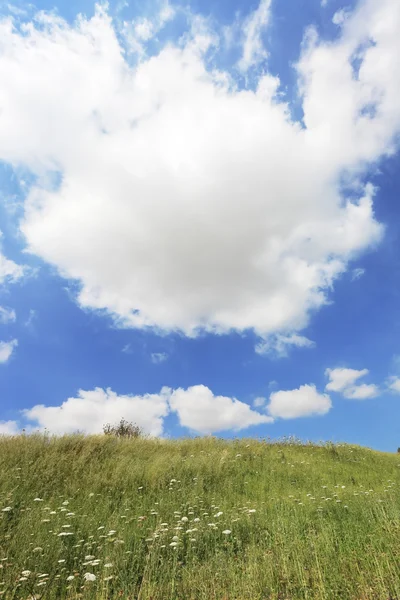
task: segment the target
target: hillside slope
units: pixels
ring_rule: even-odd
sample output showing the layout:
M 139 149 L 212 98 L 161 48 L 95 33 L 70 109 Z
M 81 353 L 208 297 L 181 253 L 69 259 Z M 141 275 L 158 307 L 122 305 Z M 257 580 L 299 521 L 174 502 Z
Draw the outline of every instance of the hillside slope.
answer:
M 303 445 L 290 441 L 272 444 L 251 439 L 226 441 L 208 437 L 175 441 L 135 439 L 126 440 L 103 436 L 84 437 L 78 435 L 55 438 L 36 435 L 0 439 L 0 597 L 8 600 L 34 598 L 59 599 L 63 598 L 165 600 L 224 600 L 287 599 L 350 600 L 359 599 L 383 600 L 400 599 L 400 457 L 348 445 Z

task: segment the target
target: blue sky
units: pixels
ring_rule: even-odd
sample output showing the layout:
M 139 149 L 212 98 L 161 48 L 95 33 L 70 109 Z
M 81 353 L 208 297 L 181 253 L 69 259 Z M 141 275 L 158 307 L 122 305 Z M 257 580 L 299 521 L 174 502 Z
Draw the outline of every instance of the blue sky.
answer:
M 398 71 L 400 9 L 396 0 L 346 2 L 326 0 L 240 2 L 111 2 L 104 4 L 47 0 L 34 5 L 19 1 L 0 3 L 0 231 L 0 433 L 49 429 L 52 433 L 102 431 L 102 425 L 125 417 L 140 424 L 149 434 L 170 437 L 211 434 L 226 437 L 295 435 L 303 439 L 345 441 L 394 452 L 400 444 L 399 188 L 400 78 Z

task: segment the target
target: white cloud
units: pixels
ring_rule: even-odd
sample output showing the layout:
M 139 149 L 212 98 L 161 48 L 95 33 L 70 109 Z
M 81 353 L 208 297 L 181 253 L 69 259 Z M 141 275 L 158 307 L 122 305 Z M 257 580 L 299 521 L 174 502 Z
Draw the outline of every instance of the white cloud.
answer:
M 365 376 L 370 372 L 366 369 L 358 370 L 347 368 L 336 368 L 334 369 L 326 369 L 325 374 L 330 380 L 325 389 L 329 391 L 339 392 L 343 392 L 346 388 L 350 387 L 360 378 Z
M 326 386 L 325 390 L 341 393 L 346 399 L 357 399 L 361 400 L 376 397 L 381 394 L 379 388 L 374 384 L 355 384 L 359 379 L 369 374 L 368 369 L 358 370 L 347 368 L 336 368 L 334 369 L 326 369 L 325 375 L 329 377 L 329 382 Z
M 293 390 L 275 392 L 270 395 L 270 401 L 267 407 L 269 414 L 275 418 L 290 419 L 315 415 L 325 415 L 331 408 L 332 404 L 330 398 L 327 394 L 320 394 L 316 389 L 315 385 L 305 385 Z
M 357 399 L 362 400 L 376 397 L 380 395 L 380 391 L 378 387 L 374 384 L 362 384 L 355 386 L 351 386 L 343 391 L 344 397 L 350 399 Z
M 0 252 L 0 282 L 1 284 L 14 282 L 18 280 L 23 276 L 25 268 L 8 259 Z M 2 235 L 0 231 L 0 240 Z
M 155 364 L 159 364 L 166 361 L 168 357 L 168 354 L 164 352 L 160 353 L 152 353 L 151 356 L 151 361 Z
M 5 324 L 13 322 L 15 322 L 16 318 L 16 314 L 14 310 L 0 306 L 0 323 Z
M 265 405 L 266 403 L 266 398 L 262 397 L 256 397 L 253 402 L 253 406 L 257 408 L 258 408 Z
M 264 423 L 271 423 L 273 419 L 252 410 L 250 406 L 234 398 L 216 396 L 206 386 L 198 385 L 185 389 L 162 388 L 159 394 L 146 394 L 141 396 L 127 395 L 118 395 L 110 389 L 104 390 L 99 388 L 89 391 L 79 390 L 77 397 L 68 399 L 59 406 L 50 406 L 38 405 L 20 412 L 28 422 L 27 430 L 42 429 L 46 428 L 54 434 L 72 433 L 78 430 L 89 434 L 100 433 L 106 423 L 116 424 L 122 417 L 139 425 L 147 433 L 154 436 L 163 435 L 163 420 L 172 411 L 177 413 L 181 425 L 202 434 L 226 430 L 238 430 Z
M 18 422 L 9 420 L 10 421 L 0 421 L 0 435 L 15 435 L 19 433 L 19 428 L 17 423 Z
M 283 334 L 279 334 L 272 336 L 266 341 L 261 342 L 256 345 L 255 350 L 259 355 L 270 354 L 275 354 L 280 357 L 284 357 L 288 356 L 289 349 L 292 347 L 305 348 L 314 348 L 316 343 L 303 336 L 296 334 L 285 335 Z
M 245 429 L 251 426 L 273 422 L 272 418 L 252 410 L 249 405 L 234 398 L 222 396 L 215 396 L 209 388 L 203 385 L 197 385 L 186 389 L 177 389 L 172 392 L 169 402 L 172 410 L 177 412 L 181 425 L 202 434 L 208 434 L 226 430 L 236 430 Z
M 1 20 L 0 79 L 0 160 L 30 168 L 39 179 L 28 195 L 21 227 L 29 250 L 56 267 L 61 274 L 82 284 L 78 301 L 83 308 L 106 309 L 126 326 L 147 327 L 193 335 L 200 329 L 220 333 L 252 329 L 266 342 L 278 333 L 290 340 L 307 326 L 311 314 L 329 301 L 328 295 L 335 281 L 358 254 L 380 240 L 383 230 L 375 220 L 373 208 L 374 188 L 367 184 L 358 199 L 342 197 L 339 184 L 344 173 L 349 184 L 355 183 L 368 165 L 394 150 L 395 135 L 400 131 L 400 72 L 398 68 L 400 4 L 395 0 L 366 0 L 344 22 L 337 41 L 326 43 L 310 32 L 298 66 L 305 127 L 290 120 L 287 106 L 274 96 L 278 82 L 273 76 L 262 76 L 255 90 L 237 90 L 229 73 L 206 70 L 204 52 L 210 43 L 208 35 L 186 39 L 181 48 L 169 43 L 158 55 L 142 61 L 134 69 L 126 62 L 110 19 L 101 8 L 91 20 L 82 19 L 72 26 L 51 15 L 37 25 L 27 24 L 21 33 L 9 20 Z M 262 2 L 252 25 L 248 24 L 248 62 L 259 56 L 260 27 L 268 22 L 268 2 Z M 362 64 L 356 74 L 351 62 L 367 38 L 375 43 L 362 50 Z M 46 182 L 44 175 L 55 170 L 63 175 L 58 188 Z
M 266 29 L 269 23 L 270 17 L 270 12 L 271 0 L 260 0 L 258 8 L 249 15 L 242 26 L 243 38 L 243 53 L 238 65 L 239 69 L 245 73 L 249 68 L 254 66 L 266 59 L 268 55 L 262 40 L 262 34 Z
M 353 270 L 351 280 L 352 278 L 352 281 L 358 280 L 360 278 L 365 274 L 365 269 L 363 268 L 357 268 Z
M 25 418 L 34 423 L 33 427 L 46 428 L 51 432 L 56 434 L 71 433 L 78 430 L 88 433 L 100 433 L 106 423 L 116 424 L 122 418 L 136 423 L 147 433 L 153 436 L 163 435 L 163 419 L 168 413 L 168 402 L 169 392 L 167 388 L 163 388 L 159 394 L 146 394 L 142 396 L 124 395 L 118 395 L 110 389 L 104 390 L 99 388 L 89 391 L 79 390 L 77 397 L 68 399 L 59 406 L 50 406 L 38 405 L 22 411 Z
M 342 26 L 346 20 L 350 15 L 349 11 L 346 9 L 340 9 L 333 15 L 332 22 L 338 26 Z
M 18 344 L 18 341 L 15 339 L 9 342 L 1 341 L 0 342 L 0 363 L 6 363 L 10 358 Z
M 130 52 L 135 53 L 142 57 L 146 54 L 145 43 L 155 37 L 160 30 L 162 30 L 168 21 L 174 18 L 175 14 L 175 9 L 166 1 L 159 12 L 150 19 L 145 17 L 139 18 L 132 21 L 124 21 L 121 32 Z
M 388 389 L 396 393 L 400 393 L 400 377 L 394 376 L 390 376 L 387 382 L 387 385 Z

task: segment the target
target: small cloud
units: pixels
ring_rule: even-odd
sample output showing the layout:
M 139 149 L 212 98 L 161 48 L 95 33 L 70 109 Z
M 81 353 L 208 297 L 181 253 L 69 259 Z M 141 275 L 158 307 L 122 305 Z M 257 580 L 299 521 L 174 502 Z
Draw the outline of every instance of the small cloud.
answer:
M 380 392 L 379 388 L 374 384 L 355 384 L 359 379 L 369 374 L 368 369 L 357 370 L 348 368 L 338 368 L 334 369 L 326 369 L 325 374 L 330 380 L 325 389 L 329 391 L 340 393 L 347 399 L 355 399 L 362 400 L 379 396 Z
M 307 348 L 312 348 L 316 346 L 315 342 L 303 336 L 294 333 L 288 335 L 278 334 L 260 342 L 255 348 L 256 353 L 262 355 L 275 355 L 281 358 L 289 356 L 288 355 L 290 347 Z
M 6 363 L 10 358 L 18 344 L 18 342 L 15 338 L 13 341 L 7 342 L 1 341 L 0 344 L 0 363 Z
M 354 281 L 362 277 L 365 273 L 366 272 L 365 269 L 361 268 L 357 268 L 352 271 L 352 273 L 351 280 Z
M 326 394 L 320 394 L 316 389 L 315 384 L 301 386 L 297 389 L 292 390 L 275 392 L 270 395 L 270 402 L 267 408 L 269 413 L 272 417 L 286 419 L 291 419 L 316 415 L 324 415 L 331 409 L 332 405 L 330 397 Z
M 388 389 L 393 392 L 399 394 L 400 394 L 400 377 L 394 376 L 390 376 L 392 377 L 389 377 L 386 383 Z
M 253 400 L 253 406 L 257 408 L 265 405 L 266 401 L 267 401 L 266 398 L 262 397 L 258 397 Z
M 31 329 L 33 328 L 34 323 L 37 318 L 38 314 L 36 310 L 32 309 L 30 309 L 28 316 L 24 324 L 26 328 Z
M 354 386 L 347 388 L 343 391 L 343 396 L 348 399 L 355 399 L 362 400 L 376 397 L 380 395 L 380 391 L 378 387 L 374 384 L 362 384 Z
M 330 380 L 325 389 L 329 391 L 339 392 L 343 392 L 347 388 L 353 385 L 359 378 L 363 377 L 369 373 L 368 369 L 358 370 L 346 368 L 337 368 L 335 369 L 326 369 L 325 374 Z
M 2 324 L 6 324 L 17 321 L 16 320 L 16 314 L 14 310 L 2 307 L 0 307 L 0 323 Z
M 133 351 L 131 346 L 132 345 L 128 343 L 122 348 L 122 352 L 124 353 L 131 354 Z
M 151 356 L 151 361 L 155 364 L 159 364 L 167 360 L 168 356 L 167 353 L 152 353 Z
M 335 25 L 342 26 L 345 22 L 349 15 L 350 14 L 348 10 L 344 9 L 341 9 L 335 13 L 332 19 L 332 21 Z

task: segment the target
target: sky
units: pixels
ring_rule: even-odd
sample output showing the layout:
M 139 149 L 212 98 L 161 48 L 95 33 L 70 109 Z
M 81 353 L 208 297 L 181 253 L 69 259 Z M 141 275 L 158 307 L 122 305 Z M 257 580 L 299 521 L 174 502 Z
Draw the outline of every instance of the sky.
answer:
M 0 435 L 39 431 L 97 433 L 124 418 L 139 425 L 148 435 L 166 438 L 213 435 L 225 438 L 295 436 L 303 440 L 346 442 L 395 453 L 400 443 L 400 211 L 398 201 L 400 190 L 400 70 L 400 5 L 398 0 L 294 0 L 148 1 L 39 0 L 35 3 L 0 1 Z

